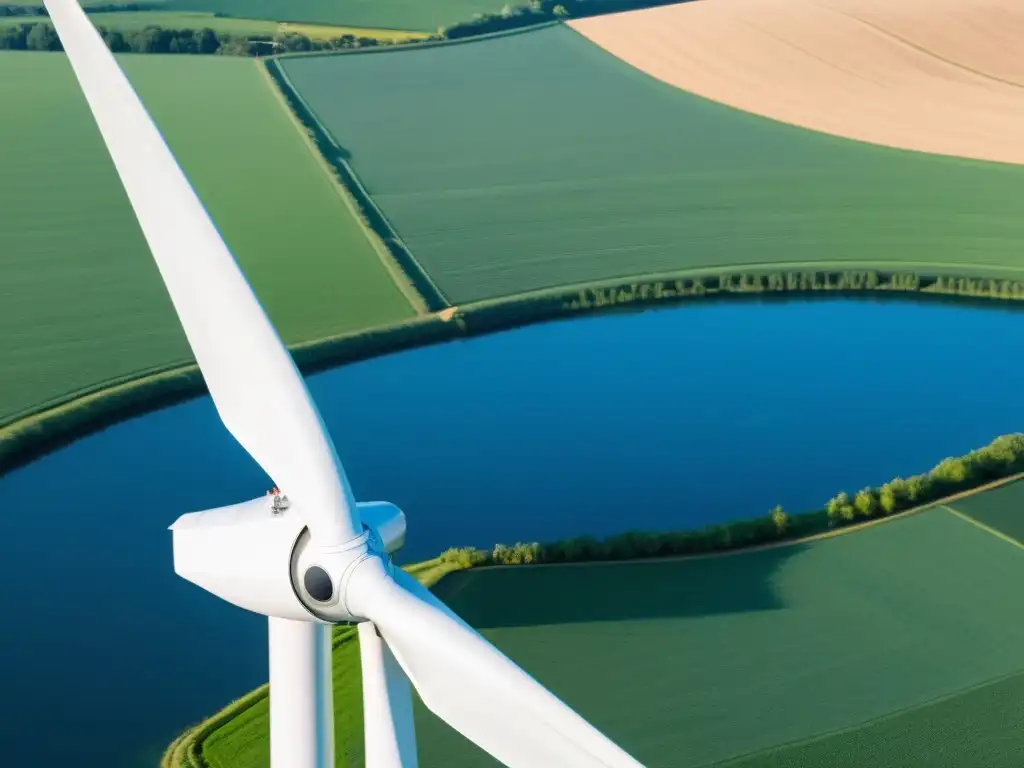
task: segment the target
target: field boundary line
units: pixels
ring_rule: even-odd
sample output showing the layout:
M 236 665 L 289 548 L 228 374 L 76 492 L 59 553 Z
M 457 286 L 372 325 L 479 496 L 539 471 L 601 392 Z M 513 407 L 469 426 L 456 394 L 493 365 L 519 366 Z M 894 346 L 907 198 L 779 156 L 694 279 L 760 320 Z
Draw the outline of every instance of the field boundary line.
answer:
M 745 547 L 704 553 L 610 560 L 593 560 L 585 561 L 476 566 L 466 572 L 514 568 L 514 569 L 592 566 L 602 565 L 615 566 L 644 563 L 710 559 L 744 555 L 814 542 L 861 531 L 873 527 L 907 518 L 942 506 L 951 501 L 956 501 L 1024 479 L 1024 471 L 997 480 L 893 514 L 807 536 Z M 1024 548 L 1024 543 L 1012 542 Z
M 391 255 L 386 245 L 373 228 L 369 226 L 348 189 L 341 182 L 299 118 L 274 80 L 268 69 L 257 59 L 252 60 L 260 73 L 261 78 L 286 116 L 301 138 L 304 144 L 342 202 L 359 226 L 392 281 L 409 303 L 416 314 L 425 314 L 430 311 L 425 299 L 416 289 L 400 266 Z
M 390 241 L 396 247 L 387 249 L 389 254 L 405 277 L 420 294 L 428 309 L 432 311 L 441 311 L 453 305 L 419 262 L 370 194 L 363 185 L 345 157 L 345 152 L 336 139 L 292 82 L 284 68 L 276 59 L 264 60 L 264 67 L 287 102 L 290 98 L 293 103 L 289 108 L 300 122 L 313 134 L 312 139 L 316 142 L 322 141 L 330 147 L 335 157 L 333 161 L 326 156 L 323 149 L 318 146 L 318 153 L 329 166 L 337 172 L 338 181 L 361 207 L 365 204 L 366 210 L 360 210 L 360 217 L 369 227 L 374 229 L 385 245 Z M 370 216 L 378 219 L 383 232 L 376 230 Z M 299 110 L 307 114 L 311 125 L 307 124 Z
M 1024 543 L 1017 540 L 1002 532 L 997 530 L 966 514 L 946 504 L 941 504 L 940 508 L 962 520 L 1020 549 L 1024 549 Z
M 993 677 L 951 692 L 939 695 L 915 704 L 900 708 L 884 714 L 847 726 L 822 732 L 815 735 L 744 753 L 709 763 L 702 764 L 699 768 L 726 768 L 739 762 L 758 755 L 766 755 L 779 750 L 811 744 L 833 736 L 857 731 L 884 722 L 893 718 L 955 699 L 967 694 L 988 688 L 1024 675 L 1024 667 Z

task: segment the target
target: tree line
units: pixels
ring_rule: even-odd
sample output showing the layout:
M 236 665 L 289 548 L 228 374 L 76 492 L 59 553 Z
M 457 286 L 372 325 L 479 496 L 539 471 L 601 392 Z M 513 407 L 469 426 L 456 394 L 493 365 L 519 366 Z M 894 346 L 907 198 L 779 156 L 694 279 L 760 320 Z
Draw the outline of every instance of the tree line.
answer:
M 22 17 L 27 16 L 48 17 L 48 12 L 44 5 L 0 5 L 0 17 Z M 92 5 L 87 8 L 89 13 L 146 11 L 155 7 L 157 3 L 118 3 L 105 5 Z
M 490 550 L 467 547 L 452 548 L 442 553 L 441 559 L 462 569 L 483 566 L 622 560 L 697 554 L 743 548 L 812 535 L 910 510 L 1024 471 L 1024 434 L 1016 433 L 998 437 L 988 445 L 960 457 L 946 458 L 928 472 L 906 478 L 898 477 L 878 487 L 866 487 L 852 495 L 841 491 L 820 509 L 792 516 L 777 505 L 765 516 L 723 524 L 706 526 L 698 530 L 657 532 L 633 531 L 601 539 L 583 536 L 547 543 L 498 544 Z
M 211 30 L 167 29 L 155 25 L 136 31 L 120 31 L 100 30 L 115 52 L 211 54 L 257 56 L 280 53 L 340 50 L 394 44 L 394 40 L 344 34 L 334 39 L 313 39 L 295 32 L 272 35 L 235 35 Z M 411 44 L 448 39 L 457 39 L 526 27 L 581 16 L 588 16 L 667 4 L 678 0 L 531 0 L 524 4 L 508 4 L 498 13 L 477 14 L 471 19 L 438 29 L 437 34 L 407 42 Z M 0 49 L 19 50 L 62 50 L 58 40 L 55 47 L 52 27 L 33 34 L 35 23 L 5 28 L 0 34 Z M 113 3 L 88 7 L 89 14 L 115 12 L 144 12 L 160 6 L 149 3 Z M 0 9 L 0 17 L 49 17 L 44 5 L 2 5 Z
M 531 0 L 524 4 L 507 5 L 498 13 L 475 14 L 473 18 L 438 30 L 442 38 L 454 39 L 515 29 L 570 18 L 599 15 L 675 3 L 680 0 Z
M 814 292 L 844 294 L 868 291 L 928 294 L 942 296 L 957 296 L 972 299 L 1024 300 L 1024 282 L 997 278 L 977 278 L 958 276 L 931 276 L 908 272 L 889 273 L 872 270 L 845 270 L 841 271 L 789 271 L 746 273 L 725 273 L 716 275 L 626 283 L 603 287 L 583 288 L 565 296 L 567 310 L 582 310 L 615 306 L 639 302 L 647 302 L 721 294 L 775 294 L 789 292 Z
M 209 29 L 175 29 L 153 25 L 134 30 L 118 30 L 100 26 L 96 27 L 109 47 L 114 53 L 211 54 L 246 56 L 258 56 L 289 52 L 363 48 L 389 44 L 388 40 L 346 34 L 330 40 L 315 40 L 301 34 L 290 32 L 271 35 L 234 35 Z M 45 22 L 15 24 L 0 28 L 0 50 L 62 51 L 63 48 L 52 24 Z

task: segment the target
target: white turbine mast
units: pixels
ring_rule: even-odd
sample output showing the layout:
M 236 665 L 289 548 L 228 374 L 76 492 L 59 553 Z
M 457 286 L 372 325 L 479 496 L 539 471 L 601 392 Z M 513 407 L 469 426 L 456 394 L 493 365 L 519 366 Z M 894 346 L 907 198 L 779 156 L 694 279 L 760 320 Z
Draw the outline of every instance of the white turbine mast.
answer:
M 76 0 L 45 0 L 45 5 L 121 179 L 221 419 L 228 430 L 282 490 L 289 503 L 264 496 L 237 505 L 184 515 L 171 526 L 175 569 L 179 575 L 231 603 L 269 617 L 270 745 L 272 768 L 334 768 L 331 625 L 343 622 L 358 623 L 363 680 L 366 759 L 368 768 L 415 768 L 417 761 L 410 680 L 426 706 L 449 725 L 510 768 L 643 768 L 640 764 L 513 663 L 410 576 L 393 566 L 390 555 L 405 543 L 405 514 L 387 502 L 356 504 L 332 442 L 299 372 L 215 227 L 118 64 Z

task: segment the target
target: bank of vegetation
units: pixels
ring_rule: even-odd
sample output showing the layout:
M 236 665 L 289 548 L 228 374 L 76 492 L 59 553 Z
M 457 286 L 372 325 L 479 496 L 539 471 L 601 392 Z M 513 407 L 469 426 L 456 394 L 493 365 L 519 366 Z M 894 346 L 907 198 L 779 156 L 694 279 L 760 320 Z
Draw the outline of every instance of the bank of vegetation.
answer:
M 369 34 L 344 34 L 325 39 L 313 37 L 288 29 L 274 33 L 228 32 L 209 28 L 175 28 L 154 24 L 132 29 L 104 25 L 102 18 L 96 18 L 97 28 L 110 49 L 116 53 L 140 53 L 243 56 L 257 57 L 283 53 L 317 51 L 338 51 L 399 44 L 410 44 L 422 39 L 437 39 L 414 35 L 398 36 L 389 31 L 376 36 Z M 60 51 L 64 49 L 51 23 L 38 21 L 17 23 L 17 19 L 3 18 L 5 6 L 0 7 L 0 50 Z
M 500 544 L 488 550 L 471 547 L 453 548 L 432 560 L 403 568 L 429 588 L 449 573 L 482 567 L 594 562 L 697 555 L 783 543 L 851 530 L 857 525 L 916 511 L 1019 478 L 1024 470 L 1024 434 L 1016 433 L 997 437 L 991 443 L 964 456 L 945 459 L 925 474 L 895 479 L 878 487 L 867 487 L 853 494 L 839 493 L 818 510 L 792 516 L 778 506 L 762 517 L 690 531 L 632 532 L 599 540 L 585 536 L 547 543 Z M 230 721 L 262 702 L 268 694 L 267 684 L 233 702 L 202 723 L 186 731 L 168 747 L 160 768 L 210 768 L 203 756 L 203 741 Z M 335 651 L 356 639 L 355 627 L 344 625 L 335 628 L 333 647 Z
M 489 551 L 468 547 L 450 549 L 441 555 L 441 561 L 451 563 L 462 569 L 475 567 L 590 562 L 695 555 L 741 549 L 824 534 L 854 525 L 926 508 L 960 495 L 1016 478 L 1024 471 L 1024 433 L 999 436 L 988 445 L 960 457 L 948 457 L 927 472 L 906 478 L 898 477 L 878 487 L 866 487 L 855 492 L 840 492 L 820 509 L 793 515 L 777 506 L 764 516 L 709 526 L 700 529 L 656 532 L 632 531 L 602 539 L 586 536 L 545 543 L 499 544 Z
M 624 11 L 667 4 L 676 0 L 531 0 L 524 4 L 507 4 L 498 12 L 477 14 L 472 18 L 439 28 L 432 34 L 412 33 L 401 35 L 389 29 L 375 35 L 373 30 L 364 30 L 364 34 L 346 34 L 323 39 L 293 30 L 283 30 L 273 34 L 230 32 L 208 28 L 182 29 L 155 24 L 132 30 L 104 26 L 100 19 L 98 26 L 109 47 L 116 52 L 206 54 L 257 56 L 319 51 L 341 51 L 399 44 L 407 45 L 448 40 L 456 40 L 543 25 L 572 18 Z M 52 26 L 35 20 L 49 16 L 44 5 L 0 5 L 0 21 L 7 20 L 8 24 L 0 29 L 0 49 L 55 51 L 62 50 Z M 102 5 L 89 5 L 88 14 L 123 13 L 152 13 L 161 9 L 161 3 L 113 3 Z M 32 19 L 33 23 L 9 23 L 20 18 Z M 231 18 L 218 13 L 217 18 Z

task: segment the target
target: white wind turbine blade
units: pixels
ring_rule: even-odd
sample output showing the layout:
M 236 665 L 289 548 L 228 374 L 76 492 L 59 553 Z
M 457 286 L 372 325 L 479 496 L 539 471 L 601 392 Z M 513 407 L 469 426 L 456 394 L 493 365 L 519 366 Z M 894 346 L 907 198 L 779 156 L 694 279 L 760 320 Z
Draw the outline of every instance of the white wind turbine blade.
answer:
M 360 563 L 350 578 L 346 599 L 351 611 L 375 623 L 427 707 L 460 733 L 510 768 L 644 768 L 641 764 L 607 738 L 490 644 L 415 580 L 396 567 L 392 581 L 379 558 Z
M 365 745 L 365 765 L 374 768 L 417 768 L 418 762 L 413 715 L 412 692 L 409 680 L 372 622 L 363 622 L 358 625 L 362 675 Z
M 76 0 L 43 0 L 129 198 L 219 414 L 228 430 L 301 510 L 321 546 L 339 545 L 362 533 L 353 498 L 330 437 L 298 371 L 234 259 L 118 64 Z

